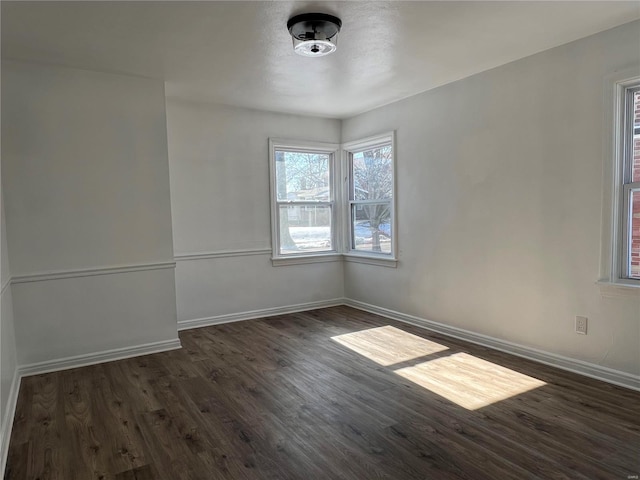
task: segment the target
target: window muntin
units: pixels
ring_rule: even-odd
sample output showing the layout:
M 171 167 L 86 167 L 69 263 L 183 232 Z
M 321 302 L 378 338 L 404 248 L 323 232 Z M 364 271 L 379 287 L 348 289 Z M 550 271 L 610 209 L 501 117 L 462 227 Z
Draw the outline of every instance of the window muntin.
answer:
M 394 160 L 393 135 L 386 136 L 345 146 L 348 176 L 348 209 L 349 227 L 348 250 L 355 253 L 394 257 Z
M 273 238 L 274 244 L 273 258 L 280 258 L 331 253 L 336 251 L 334 173 L 335 145 L 315 145 L 307 144 L 290 145 L 294 142 L 279 143 L 271 141 L 272 203 Z
M 621 99 L 622 103 L 621 107 L 622 115 L 620 139 L 622 143 L 620 150 L 622 154 L 622 184 L 621 193 L 622 208 L 620 208 L 621 216 L 622 239 L 620 276 L 624 279 L 631 280 L 640 280 L 640 80 L 625 87 Z

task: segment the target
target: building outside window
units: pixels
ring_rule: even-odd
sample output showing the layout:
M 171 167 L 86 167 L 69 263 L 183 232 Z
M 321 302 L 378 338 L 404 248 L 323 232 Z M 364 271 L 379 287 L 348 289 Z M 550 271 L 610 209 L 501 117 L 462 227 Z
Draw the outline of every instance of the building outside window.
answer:
M 640 285 L 640 78 L 617 83 L 616 109 L 615 148 L 614 191 L 615 197 L 614 214 L 615 224 L 613 230 L 613 256 L 611 280 L 616 283 L 625 283 L 631 285 Z

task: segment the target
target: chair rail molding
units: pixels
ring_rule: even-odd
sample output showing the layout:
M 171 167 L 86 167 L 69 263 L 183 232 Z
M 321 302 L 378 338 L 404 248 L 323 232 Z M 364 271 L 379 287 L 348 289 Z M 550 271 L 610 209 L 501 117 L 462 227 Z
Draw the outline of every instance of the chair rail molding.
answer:
M 52 280 L 114 274 L 163 269 L 173 269 L 176 265 L 175 261 L 166 261 L 149 263 L 94 267 L 83 269 L 74 269 L 53 271 L 39 272 L 31 274 L 13 276 L 11 282 L 13 284 L 47 281 Z
M 185 253 L 175 254 L 174 258 L 176 262 L 221 258 L 230 257 L 239 257 L 257 255 L 271 255 L 271 248 L 259 248 L 257 249 L 220 250 L 216 251 Z

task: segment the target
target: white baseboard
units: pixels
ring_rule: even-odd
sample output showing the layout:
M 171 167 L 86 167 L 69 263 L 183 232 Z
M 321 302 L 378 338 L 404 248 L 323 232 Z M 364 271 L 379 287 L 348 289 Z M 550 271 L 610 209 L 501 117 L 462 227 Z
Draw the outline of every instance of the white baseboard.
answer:
M 345 300 L 341 298 L 298 304 L 287 306 L 261 309 L 231 314 L 227 314 L 190 320 L 184 320 L 178 321 L 178 331 L 196 328 L 234 322 L 285 314 L 336 306 L 345 304 Z
M 458 328 L 362 302 L 350 299 L 345 299 L 344 304 L 355 308 L 426 329 L 432 331 L 504 352 L 530 360 L 589 377 L 634 390 L 640 391 L 640 376 L 634 375 L 594 364 L 551 353 Z
M 162 352 L 181 348 L 181 344 L 179 338 L 162 341 L 139 345 L 131 347 L 118 348 L 100 352 L 81 355 L 48 361 L 41 362 L 20 366 L 18 370 L 21 377 L 46 373 L 80 367 L 129 358 L 144 355 Z
M 4 478 L 11 435 L 17 402 L 21 378 L 18 370 L 16 367 L 12 381 L 8 398 L 7 404 L 3 413 L 3 418 L 2 427 L 0 431 L 0 478 Z

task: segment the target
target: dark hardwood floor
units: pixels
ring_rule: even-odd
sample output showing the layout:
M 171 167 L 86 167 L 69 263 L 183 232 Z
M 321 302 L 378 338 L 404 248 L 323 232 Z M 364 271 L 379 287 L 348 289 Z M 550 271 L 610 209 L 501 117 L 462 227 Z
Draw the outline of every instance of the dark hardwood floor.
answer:
M 640 474 L 640 394 L 345 307 L 325 309 L 180 332 L 184 349 L 22 379 L 5 479 L 107 480 L 156 479 L 474 479 L 629 479 Z

